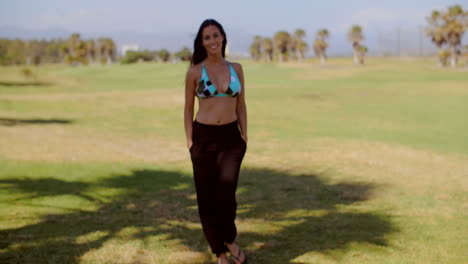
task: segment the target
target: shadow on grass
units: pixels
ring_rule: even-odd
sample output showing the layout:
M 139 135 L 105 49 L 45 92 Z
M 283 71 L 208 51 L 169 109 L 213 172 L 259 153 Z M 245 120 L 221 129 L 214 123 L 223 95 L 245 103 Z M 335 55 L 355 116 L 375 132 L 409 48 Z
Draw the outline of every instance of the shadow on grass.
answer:
M 103 204 L 102 201 L 84 193 L 82 191 L 90 188 L 92 186 L 88 183 L 64 181 L 52 178 L 42 178 L 40 179 L 10 179 L 0 180 L 0 184 L 4 184 L 13 188 L 15 192 L 23 194 L 20 199 L 8 200 L 5 202 L 9 202 L 34 199 L 43 197 L 65 195 L 74 195 L 76 196 L 98 204 Z M 1 203 L 6 201 L 0 201 Z
M 0 118 L 0 125 L 7 126 L 27 125 L 30 124 L 71 124 L 73 121 L 65 119 L 22 119 L 4 118 Z
M 163 240 L 167 247 L 176 247 L 206 255 L 203 261 L 180 257 L 176 261 L 169 256 L 158 255 L 159 247 L 136 251 L 132 261 L 115 260 L 111 263 L 152 263 L 143 261 L 148 250 L 163 258 L 173 259 L 168 263 L 208 263 L 209 251 L 200 227 L 191 177 L 178 172 L 158 170 L 134 170 L 130 175 L 115 175 L 95 183 L 71 182 L 51 178 L 35 179 L 16 179 L 0 180 L 0 184 L 6 191 L 23 194 L 25 204 L 32 198 L 58 197 L 64 195 L 74 195 L 95 204 L 97 210 L 74 210 L 68 213 L 43 215 L 37 223 L 17 228 L 0 230 L 0 263 L 78 263 L 86 253 L 99 249 L 112 240 L 142 241 L 144 245 L 156 237 Z M 389 221 L 389 217 L 380 212 L 350 212 L 339 209 L 371 198 L 374 186 L 363 183 L 326 184 L 318 175 L 298 175 L 266 169 L 243 169 L 238 193 L 240 233 L 239 242 L 247 251 L 252 263 L 292 263 L 293 259 L 309 252 L 318 252 L 326 254 L 334 250 L 345 250 L 350 243 L 364 243 L 368 245 L 387 246 L 385 236 L 396 231 Z M 259 223 L 265 225 L 276 225 L 276 231 L 242 231 L 242 225 L 254 225 Z M 104 190 L 109 189 L 118 191 L 119 195 L 112 197 L 97 197 L 96 189 Z M 97 233 L 101 234 L 93 238 L 82 239 Z M 123 235 L 128 227 L 134 231 Z
M 50 86 L 51 84 L 47 82 L 33 81 L 22 82 L 10 81 L 0 81 L 0 87 L 15 87 L 34 86 Z

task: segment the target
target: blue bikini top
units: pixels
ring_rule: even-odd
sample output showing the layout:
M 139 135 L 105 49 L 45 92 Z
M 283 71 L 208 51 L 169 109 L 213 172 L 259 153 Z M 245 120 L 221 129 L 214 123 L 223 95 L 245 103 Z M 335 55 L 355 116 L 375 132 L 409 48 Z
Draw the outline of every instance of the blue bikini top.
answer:
M 228 63 L 230 71 L 230 83 L 227 89 L 224 93 L 219 93 L 215 86 L 210 80 L 204 64 L 202 64 L 202 72 L 200 80 L 196 89 L 196 95 L 200 98 L 204 98 L 202 99 L 213 97 L 236 97 L 240 93 L 241 89 L 241 84 L 239 79 L 234 69 L 230 63 Z

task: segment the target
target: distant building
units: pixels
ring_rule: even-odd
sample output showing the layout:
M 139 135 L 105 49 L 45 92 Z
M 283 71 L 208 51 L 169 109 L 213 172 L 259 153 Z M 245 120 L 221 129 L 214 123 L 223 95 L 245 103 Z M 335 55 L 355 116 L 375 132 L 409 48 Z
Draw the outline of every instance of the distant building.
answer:
M 121 52 L 122 56 L 126 56 L 126 53 L 129 51 L 139 51 L 140 49 L 139 45 L 137 44 L 126 44 L 121 47 Z

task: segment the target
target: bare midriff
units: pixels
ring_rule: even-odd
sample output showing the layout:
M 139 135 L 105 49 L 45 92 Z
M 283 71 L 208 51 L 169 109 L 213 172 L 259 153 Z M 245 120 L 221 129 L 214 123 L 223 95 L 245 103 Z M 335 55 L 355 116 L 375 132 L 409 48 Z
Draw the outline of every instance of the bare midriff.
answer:
M 236 109 L 237 98 L 227 97 L 210 97 L 212 98 L 200 99 L 198 103 L 199 109 L 196 116 L 196 120 L 200 123 L 211 125 L 219 125 L 228 124 L 233 122 L 237 120 L 237 116 Z

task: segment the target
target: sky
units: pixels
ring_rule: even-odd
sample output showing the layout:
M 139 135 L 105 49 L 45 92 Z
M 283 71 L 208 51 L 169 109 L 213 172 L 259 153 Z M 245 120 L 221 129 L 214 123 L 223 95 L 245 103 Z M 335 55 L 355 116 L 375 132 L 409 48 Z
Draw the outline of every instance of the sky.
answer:
M 425 18 L 435 9 L 444 9 L 451 5 L 460 4 L 464 9 L 468 8 L 468 0 L 354 0 L 350 1 L 340 0 L 319 1 L 315 0 L 290 0 L 286 1 L 266 0 L 199 0 L 195 1 L 185 0 L 81 0 L 77 1 L 59 0 L 0 0 L 0 26 L 15 26 L 31 29 L 44 29 L 59 28 L 85 34 L 89 32 L 109 33 L 118 31 L 123 32 L 162 33 L 181 34 L 186 38 L 195 34 L 202 21 L 207 18 L 214 18 L 223 25 L 229 38 L 230 32 L 244 32 L 252 35 L 271 36 L 277 31 L 284 30 L 291 32 L 298 28 L 303 28 L 311 39 L 319 28 L 327 28 L 332 36 L 346 33 L 353 24 L 363 25 L 364 32 L 372 30 L 384 31 L 393 29 L 426 25 Z

